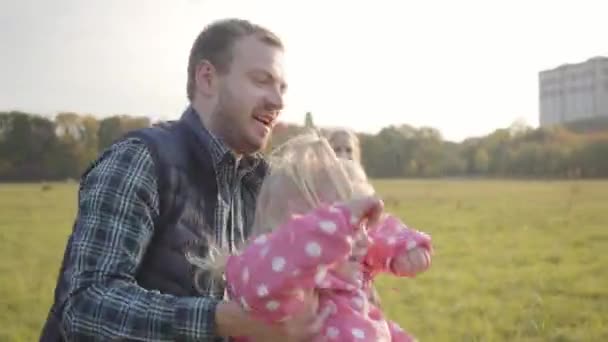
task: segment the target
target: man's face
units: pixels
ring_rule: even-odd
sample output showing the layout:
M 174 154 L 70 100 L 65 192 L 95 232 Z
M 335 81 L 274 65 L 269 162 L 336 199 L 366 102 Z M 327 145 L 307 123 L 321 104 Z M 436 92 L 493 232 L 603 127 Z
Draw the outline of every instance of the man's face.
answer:
M 222 131 L 222 135 L 231 148 L 240 153 L 250 153 L 258 151 L 264 148 L 270 136 L 272 129 L 283 106 L 283 96 L 286 89 L 283 66 L 283 50 L 264 42 L 254 36 L 250 36 L 237 41 L 233 47 L 233 59 L 228 73 L 220 76 L 219 96 L 215 119 Z

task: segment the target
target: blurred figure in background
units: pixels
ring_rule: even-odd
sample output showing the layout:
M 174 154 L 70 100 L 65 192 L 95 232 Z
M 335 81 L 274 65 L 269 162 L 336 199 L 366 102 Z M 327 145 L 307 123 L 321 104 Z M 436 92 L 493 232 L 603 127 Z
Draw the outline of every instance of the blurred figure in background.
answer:
M 345 128 L 340 128 L 334 130 L 329 134 L 328 139 L 334 151 L 338 157 L 354 161 L 361 164 L 361 158 L 360 143 L 358 138 L 354 132 Z

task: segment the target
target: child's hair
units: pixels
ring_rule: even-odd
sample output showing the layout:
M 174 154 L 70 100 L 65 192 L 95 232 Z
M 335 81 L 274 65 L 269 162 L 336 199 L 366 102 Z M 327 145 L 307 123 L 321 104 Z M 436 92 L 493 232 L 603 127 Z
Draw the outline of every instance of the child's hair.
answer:
M 353 192 L 357 196 L 371 196 L 375 194 L 375 190 L 372 186 L 368 179 L 366 174 L 361 164 L 356 161 L 343 159 L 340 159 L 340 162 L 343 166 L 351 183 L 352 188 Z
M 255 220 L 252 235 L 256 236 L 273 230 L 293 214 L 303 214 L 321 205 L 347 200 L 372 194 L 373 190 L 368 182 L 364 172 L 358 163 L 338 158 L 327 140 L 314 133 L 301 135 L 290 140 L 273 152 L 269 159 L 271 167 L 268 175 L 262 185 L 257 202 Z
M 315 132 L 303 134 L 291 139 L 276 149 L 268 158 L 270 165 L 270 170 L 263 182 L 257 199 L 255 216 L 250 238 L 271 232 L 295 214 L 304 214 L 321 205 L 346 201 L 359 197 L 372 195 L 374 191 L 359 163 L 338 158 L 327 140 Z M 221 279 L 229 252 L 209 245 L 209 254 L 204 258 L 190 254 L 186 255 L 188 259 L 197 269 L 197 279 L 202 274 L 211 276 L 211 280 Z M 200 292 L 200 284 L 195 284 Z
M 344 128 L 338 128 L 331 131 L 328 135 L 328 140 L 330 144 L 334 150 L 338 155 L 345 153 L 351 155 L 353 160 L 358 163 L 361 163 L 361 157 L 360 142 L 356 134 L 352 131 L 348 129 Z M 348 146 L 342 146 L 345 144 L 345 140 Z

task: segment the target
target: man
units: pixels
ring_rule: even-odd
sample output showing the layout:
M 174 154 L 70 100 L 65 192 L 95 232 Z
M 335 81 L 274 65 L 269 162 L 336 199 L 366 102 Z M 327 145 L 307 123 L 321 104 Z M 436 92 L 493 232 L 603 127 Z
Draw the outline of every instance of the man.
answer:
M 283 103 L 286 86 L 282 64 L 283 46 L 279 38 L 268 30 L 244 20 L 231 19 L 214 23 L 203 30 L 194 43 L 189 58 L 187 91 L 190 105 L 178 121 L 131 133 L 108 148 L 81 178 L 78 213 L 66 250 L 55 293 L 55 301 L 41 337 L 42 341 L 146 340 L 213 341 L 227 337 L 250 336 L 260 341 L 299 341 L 308 339 L 315 333 L 314 314 L 314 297 L 300 316 L 279 326 L 267 326 L 255 322 L 237 303 L 223 300 L 223 288 L 207 282 L 203 275 L 195 280 L 195 272 L 185 256 L 190 253 L 204 254 L 206 237 L 230 249 L 246 238 L 253 219 L 254 205 L 259 186 L 268 166 L 257 153 L 265 146 Z

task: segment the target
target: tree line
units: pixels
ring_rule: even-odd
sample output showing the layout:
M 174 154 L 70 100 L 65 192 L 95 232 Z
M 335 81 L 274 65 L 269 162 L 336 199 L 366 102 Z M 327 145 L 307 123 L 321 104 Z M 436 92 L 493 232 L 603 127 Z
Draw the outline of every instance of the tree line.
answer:
M 118 115 L 98 120 L 90 115 L 81 115 L 74 113 L 59 113 L 53 120 L 37 115 L 15 111 L 10 112 L 0 112 L 0 181 L 28 181 L 77 179 L 99 152 L 106 148 L 114 141 L 124 134 L 134 129 L 151 125 L 149 118 Z
M 364 166 L 371 177 L 378 178 L 430 177 L 504 177 L 565 178 L 587 178 L 608 177 L 608 119 L 592 119 L 559 126 L 534 129 L 518 122 L 507 128 L 499 129 L 486 136 L 467 139 L 460 143 L 445 141 L 437 129 L 426 127 L 417 128 L 407 125 L 386 127 L 376 134 L 359 134 Z M 77 179 L 98 154 L 127 132 L 154 124 L 149 118 L 120 115 L 99 119 L 92 116 L 73 113 L 60 113 L 52 119 L 29 113 L 13 111 L 0 113 L 0 181 L 43 181 Z M 269 151 L 280 143 L 312 126 L 312 115 L 307 113 L 304 126 L 283 123 L 276 126 Z
M 461 143 L 445 142 L 437 130 L 430 128 L 417 129 L 406 125 L 396 127 L 387 127 L 375 135 L 361 135 L 363 161 L 370 176 L 383 178 L 404 177 L 462 177 L 466 176 L 516 178 L 589 178 L 608 177 L 608 130 L 594 133 L 577 133 L 564 126 L 534 129 L 517 125 L 495 131 L 487 136 L 467 139 Z

